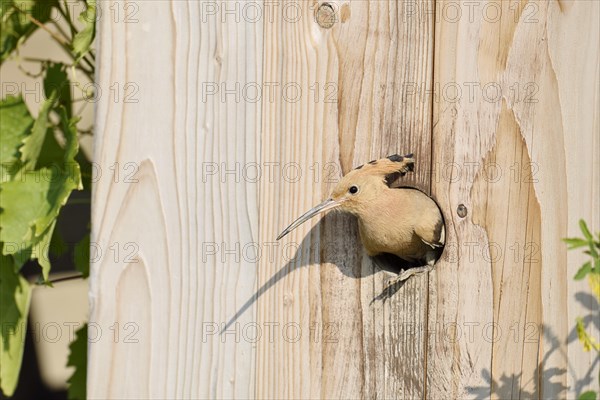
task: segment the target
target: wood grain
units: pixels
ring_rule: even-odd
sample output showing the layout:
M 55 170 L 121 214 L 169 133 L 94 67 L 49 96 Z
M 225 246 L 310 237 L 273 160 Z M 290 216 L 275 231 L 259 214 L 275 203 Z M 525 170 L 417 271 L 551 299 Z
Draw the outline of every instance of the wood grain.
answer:
M 430 324 L 441 320 L 462 327 L 462 337 L 454 336 L 452 341 L 430 342 L 428 353 L 428 393 L 433 399 L 450 393 L 450 397 L 537 398 L 573 398 L 585 388 L 597 390 L 598 382 L 580 383 L 593 362 L 580 348 L 571 331 L 577 313 L 598 312 L 576 304 L 575 295 L 582 287 L 571 279 L 582 259 L 580 255 L 567 253 L 561 238 L 578 234 L 575 222 L 580 218 L 598 223 L 597 197 L 598 131 L 598 34 L 591 41 L 588 35 L 599 30 L 592 21 L 598 14 L 598 5 L 590 2 L 501 2 L 500 14 L 484 14 L 483 2 L 470 20 L 465 14 L 458 20 L 447 18 L 437 25 L 434 81 L 442 87 L 459 87 L 463 94 L 457 98 L 453 91 L 434 103 L 434 165 L 440 166 L 441 178 L 435 180 L 433 191 L 450 217 L 446 225 L 457 257 L 439 264 L 431 289 Z M 470 213 L 463 220 L 455 212 L 459 204 L 465 204 Z M 571 167 L 579 154 L 582 158 L 576 173 Z M 474 333 L 473 341 L 464 335 L 471 325 Z M 468 95 L 468 86 L 477 87 L 474 98 Z M 448 7 L 450 2 L 440 1 L 436 7 Z M 446 167 L 455 173 L 442 175 Z
M 318 2 L 285 2 L 302 10 L 300 21 L 291 23 L 283 17 L 265 26 L 264 82 L 298 83 L 306 94 L 316 84 L 325 91 L 318 102 L 311 96 L 304 96 L 294 103 L 281 100 L 263 106 L 262 157 L 264 161 L 298 164 L 304 173 L 298 182 L 281 181 L 261 184 L 260 241 L 270 241 L 287 225 L 302 213 L 326 198 L 341 175 L 370 160 L 397 153 L 415 153 L 418 166 L 406 182 L 429 191 L 431 120 L 431 103 L 423 102 L 416 96 L 403 96 L 407 87 L 432 85 L 433 23 L 422 23 L 406 17 L 403 5 L 394 1 L 330 2 L 340 18 L 331 30 L 320 28 L 314 18 Z M 386 302 L 373 300 L 383 291 L 385 282 L 391 276 L 383 272 L 367 257 L 359 241 L 356 220 L 350 216 L 331 214 L 300 227 L 282 241 L 299 245 L 297 256 L 285 268 L 285 277 L 258 300 L 258 323 L 298 324 L 305 333 L 296 344 L 279 339 L 271 343 L 259 342 L 257 349 L 257 398 L 415 398 L 424 396 L 425 357 L 425 334 L 421 328 L 426 321 L 427 276 L 419 277 L 410 281 Z M 285 263 L 264 263 L 259 265 L 259 283 L 267 282 Z M 432 7 L 432 2 L 424 1 L 418 5 Z M 335 89 L 334 98 L 328 98 L 331 88 Z
M 93 256 L 90 281 L 91 322 L 99 336 L 89 344 L 88 393 L 89 398 L 571 398 L 597 386 L 598 361 L 582 350 L 572 331 L 576 315 L 586 316 L 591 334 L 600 335 L 591 318 L 599 307 L 580 291 L 589 291 L 585 283 L 570 279 L 585 258 L 566 249 L 560 238 L 578 235 L 577 220 L 583 218 L 600 231 L 599 27 L 600 7 L 597 2 L 495 2 L 330 0 L 336 19 L 329 30 L 314 19 L 320 3 L 315 1 L 221 2 L 194 1 L 100 2 L 103 16 L 98 23 L 98 84 L 102 91 L 96 108 L 95 159 L 101 173 L 94 186 L 92 226 Z M 432 274 L 412 278 L 388 298 L 380 297 L 389 276 L 363 252 L 355 218 L 333 212 L 304 224 L 278 243 L 274 238 L 295 218 L 324 199 L 344 173 L 372 159 L 413 151 L 417 165 L 404 182 L 434 195 L 446 218 L 447 247 Z M 464 218 L 456 214 L 459 204 L 467 208 Z M 115 88 L 130 95 L 115 100 Z
M 235 85 L 260 82 L 262 57 L 262 23 L 237 23 L 234 18 L 221 22 L 221 15 L 207 11 L 206 3 L 194 1 L 156 2 L 102 2 L 98 41 L 100 64 L 97 81 L 104 94 L 99 100 L 96 117 L 95 158 L 103 175 L 94 186 L 92 239 L 102 251 L 102 256 L 91 265 L 91 320 L 102 329 L 102 338 L 89 346 L 88 397 L 93 398 L 212 398 L 253 397 L 255 381 L 254 354 L 251 343 L 230 335 L 218 336 L 222 325 L 254 292 L 257 265 L 236 253 L 236 246 L 257 241 L 258 185 L 240 177 L 242 173 L 225 175 L 225 169 L 234 170 L 243 164 L 257 161 L 261 120 L 260 103 L 235 101 L 235 91 L 225 103 L 220 92 L 210 95 L 215 87 L 235 90 Z M 128 82 L 140 89 L 135 102 L 113 102 L 111 84 L 122 89 Z M 115 18 L 112 7 L 129 13 L 131 23 Z M 138 331 L 125 342 L 124 326 L 129 322 Z M 240 324 L 254 320 L 254 309 L 239 317 Z M 115 341 L 109 327 L 119 323 L 121 336 Z M 125 180 L 123 169 L 130 162 L 135 173 Z M 120 179 L 114 178 L 114 164 L 119 163 Z M 125 245 L 133 245 L 134 255 Z M 115 243 L 120 257 L 115 256 Z

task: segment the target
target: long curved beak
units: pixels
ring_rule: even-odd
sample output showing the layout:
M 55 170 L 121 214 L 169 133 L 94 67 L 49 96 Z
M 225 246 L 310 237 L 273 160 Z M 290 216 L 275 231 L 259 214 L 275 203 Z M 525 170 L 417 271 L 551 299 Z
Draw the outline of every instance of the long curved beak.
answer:
M 334 200 L 330 198 L 324 201 L 318 205 L 308 211 L 301 216 L 286 228 L 277 238 L 277 240 L 281 239 L 297 227 L 319 213 L 327 211 L 340 205 L 340 202 Z

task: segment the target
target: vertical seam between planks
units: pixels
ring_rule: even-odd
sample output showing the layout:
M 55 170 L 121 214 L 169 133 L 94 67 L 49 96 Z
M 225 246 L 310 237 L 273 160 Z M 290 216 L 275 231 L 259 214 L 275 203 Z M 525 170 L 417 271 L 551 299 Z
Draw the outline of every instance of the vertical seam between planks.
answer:
M 427 290 L 425 294 L 425 327 L 424 332 L 425 332 L 423 344 L 424 348 L 423 388 L 423 398 L 427 400 L 427 394 L 428 384 L 427 380 L 428 358 L 428 332 L 430 312 L 430 289 L 431 283 L 430 274 L 428 271 L 427 276 Z M 430 115 L 430 152 L 429 185 L 429 195 L 432 196 L 433 186 L 434 145 L 434 96 L 432 96 L 429 109 Z M 438 0 L 432 0 L 434 18 L 429 28 L 432 32 L 431 47 L 431 59 L 430 80 L 433 89 L 435 82 L 435 57 L 436 49 L 435 45 L 436 33 L 436 24 L 435 19 L 437 3 Z

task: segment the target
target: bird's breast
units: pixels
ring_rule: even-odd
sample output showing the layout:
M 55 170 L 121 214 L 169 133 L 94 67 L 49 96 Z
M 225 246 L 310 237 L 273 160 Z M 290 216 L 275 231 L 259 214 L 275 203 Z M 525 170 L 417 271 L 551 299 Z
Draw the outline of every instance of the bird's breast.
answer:
M 359 230 L 362 243 L 369 255 L 372 256 L 382 253 L 389 253 L 394 254 L 400 257 L 408 257 L 412 258 L 421 256 L 423 251 L 423 243 L 414 233 L 411 225 L 395 223 L 393 220 L 388 220 L 388 224 L 382 227 L 382 223 L 373 223 L 376 221 L 363 221 L 359 218 Z

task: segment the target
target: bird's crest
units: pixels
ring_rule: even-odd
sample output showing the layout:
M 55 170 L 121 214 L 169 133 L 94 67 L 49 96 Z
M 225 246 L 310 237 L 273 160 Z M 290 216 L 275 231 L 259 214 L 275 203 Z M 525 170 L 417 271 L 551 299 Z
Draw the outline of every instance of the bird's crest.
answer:
M 408 154 L 403 156 L 396 154 L 381 159 L 373 160 L 368 163 L 355 168 L 355 174 L 380 176 L 385 179 L 388 185 L 394 182 L 398 178 L 405 175 L 406 173 L 414 170 L 414 161 L 413 154 Z

